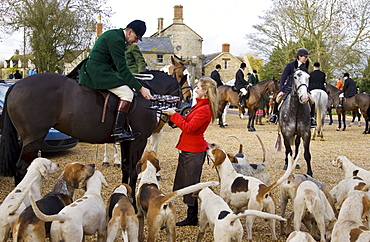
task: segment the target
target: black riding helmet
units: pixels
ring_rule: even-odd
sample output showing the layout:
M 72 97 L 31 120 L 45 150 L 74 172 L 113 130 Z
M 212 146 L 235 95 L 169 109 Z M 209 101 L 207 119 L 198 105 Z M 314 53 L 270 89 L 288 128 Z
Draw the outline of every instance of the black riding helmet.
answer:
M 298 49 L 296 56 L 298 58 L 300 56 L 307 56 L 308 58 L 309 55 L 308 50 L 305 48 L 302 48 Z

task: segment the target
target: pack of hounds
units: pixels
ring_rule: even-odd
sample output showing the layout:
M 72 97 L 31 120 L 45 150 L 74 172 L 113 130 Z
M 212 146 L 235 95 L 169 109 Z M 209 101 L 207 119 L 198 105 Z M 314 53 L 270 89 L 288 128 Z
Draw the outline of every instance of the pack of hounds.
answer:
M 204 239 L 205 231 L 208 224 L 212 232 L 214 241 L 232 241 L 253 240 L 252 233 L 253 224 L 256 217 L 260 217 L 269 222 L 270 231 L 269 240 L 277 240 L 275 228 L 276 220 L 280 221 L 280 234 L 285 235 L 290 242 L 330 241 L 334 242 L 355 241 L 370 241 L 369 221 L 370 199 L 368 190 L 370 186 L 370 172 L 357 166 L 344 156 L 340 156 L 331 161 L 332 165 L 343 170 L 345 178 L 329 191 L 325 184 L 307 175 L 292 173 L 298 159 L 289 158 L 288 167 L 284 174 L 276 181 L 271 182 L 265 159 L 266 151 L 261 140 L 257 134 L 263 149 L 263 164 L 250 164 L 242 151 L 242 144 L 238 138 L 234 136 L 240 143 L 238 155 L 229 155 L 219 144 L 209 143 L 206 155 L 213 163 L 220 180 L 203 182 L 166 194 L 161 191 L 157 176 L 160 166 L 155 152 L 146 150 L 137 165 L 138 178 L 137 193 L 133 192 L 128 184 L 119 184 L 114 190 L 106 204 L 101 196 L 102 186 L 108 186 L 103 174 L 95 168 L 94 164 L 71 163 L 66 165 L 49 193 L 41 197 L 42 182 L 47 176 L 59 170 L 59 165 L 44 158 L 37 158 L 31 163 L 23 180 L 9 193 L 0 206 L 0 242 L 12 241 L 44 241 L 48 238 L 53 242 L 69 242 L 84 241 L 86 235 L 97 235 L 97 241 L 115 241 L 119 239 L 126 241 L 155 241 L 160 230 L 165 229 L 168 241 L 176 241 L 176 211 L 173 202 L 175 198 L 191 193 L 200 200 L 198 232 L 196 241 L 200 242 Z M 280 215 L 276 214 L 275 200 L 271 191 L 277 186 L 280 190 Z M 76 189 L 85 189 L 84 195 L 73 202 L 73 194 Z M 292 203 L 292 213 L 286 216 L 285 212 L 290 199 Z M 240 220 L 245 218 L 245 230 Z M 136 204 L 133 204 L 133 194 L 135 194 Z M 148 228 L 144 230 L 144 218 Z

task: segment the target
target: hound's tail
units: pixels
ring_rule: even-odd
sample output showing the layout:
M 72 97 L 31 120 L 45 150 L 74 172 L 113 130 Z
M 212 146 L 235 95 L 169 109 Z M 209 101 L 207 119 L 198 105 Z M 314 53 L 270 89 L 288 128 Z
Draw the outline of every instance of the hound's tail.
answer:
M 60 214 L 48 215 L 44 214 L 38 207 L 34 199 L 31 194 L 32 193 L 29 193 L 29 197 L 31 204 L 33 210 L 35 214 L 39 219 L 44 221 L 47 222 L 58 221 L 63 222 L 66 220 L 66 216 L 64 214 Z
M 282 221 L 286 221 L 286 219 L 278 215 L 268 213 L 260 211 L 255 210 L 251 210 L 247 209 L 249 210 L 240 211 L 235 213 L 230 213 L 226 211 L 222 211 L 219 215 L 218 218 L 219 220 L 224 219 L 231 222 L 235 221 L 237 219 L 247 216 L 255 216 L 267 219 L 274 219 Z
M 238 153 L 241 154 L 243 153 L 242 149 L 243 151 L 243 146 L 241 141 L 237 136 L 233 135 L 229 135 L 225 137 L 233 137 L 237 139 L 239 143 L 240 147 L 239 145 L 239 149 Z
M 266 153 L 266 148 L 262 141 L 262 140 L 258 134 L 256 134 L 257 137 L 261 145 L 263 152 L 263 156 L 262 165 L 266 166 L 266 155 L 267 151 Z
M 261 188 L 261 191 L 258 196 L 263 196 L 276 187 L 282 183 L 289 178 L 292 173 L 293 173 L 293 169 L 294 169 L 297 163 L 300 156 L 300 152 L 299 151 L 296 158 L 293 162 L 293 159 L 291 155 L 288 156 L 288 166 L 286 171 L 282 177 L 275 182 L 270 185 L 271 186 L 266 186 L 265 188 Z
M 183 188 L 179 190 L 177 190 L 165 196 L 162 200 L 162 201 L 163 206 L 165 206 L 173 200 L 178 197 L 181 196 L 195 192 L 207 187 L 214 186 L 218 185 L 220 183 L 216 181 L 211 181 L 209 182 L 200 183 Z
M 31 188 L 34 182 L 36 181 L 37 177 L 36 177 L 31 180 L 31 181 L 25 188 L 22 192 L 21 196 L 18 200 L 16 204 L 12 205 L 9 209 L 9 215 L 14 215 L 15 213 L 23 202 L 23 201 L 27 194 L 28 195 Z

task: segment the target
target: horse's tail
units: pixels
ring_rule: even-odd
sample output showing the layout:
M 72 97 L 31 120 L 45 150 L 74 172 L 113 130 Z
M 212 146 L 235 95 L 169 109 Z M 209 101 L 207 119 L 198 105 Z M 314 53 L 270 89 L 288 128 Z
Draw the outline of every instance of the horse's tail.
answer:
M 319 91 L 318 102 L 318 103 L 314 105 L 316 105 L 315 110 L 316 108 L 316 115 L 317 127 L 321 127 L 323 125 L 322 114 L 323 110 L 321 106 L 322 102 L 323 102 L 323 98 L 320 92 Z
M 12 85 L 8 90 L 6 95 L 0 124 L 0 128 L 2 131 L 0 143 L 0 176 L 5 176 L 10 177 L 15 175 L 16 168 L 16 164 L 18 160 L 21 153 L 21 147 L 20 142 L 18 138 L 18 134 L 9 116 L 7 109 L 7 99 L 8 95 L 13 87 Z

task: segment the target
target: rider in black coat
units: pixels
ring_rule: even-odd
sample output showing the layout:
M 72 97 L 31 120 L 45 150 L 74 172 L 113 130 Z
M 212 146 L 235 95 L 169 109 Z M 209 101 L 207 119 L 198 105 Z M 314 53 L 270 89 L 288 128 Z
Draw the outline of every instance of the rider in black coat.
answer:
M 326 74 L 322 71 L 320 69 L 320 64 L 319 62 L 315 62 L 314 65 L 314 71 L 310 73 L 309 91 L 316 89 L 320 89 L 326 92 Z
M 217 87 L 222 86 L 220 85 L 224 85 L 223 84 L 221 80 L 221 77 L 219 73 L 220 69 L 221 71 L 221 66 L 222 65 L 218 64 L 216 65 L 216 69 L 212 71 L 211 75 L 210 77 L 217 83 Z
M 281 77 L 280 82 L 279 92 L 274 103 L 273 114 L 268 122 L 272 123 L 276 123 L 278 119 L 278 108 L 279 104 L 283 98 L 286 94 L 291 92 L 292 86 L 293 76 L 295 71 L 299 69 L 308 73 L 309 62 L 308 58 L 309 54 L 307 49 L 303 48 L 299 48 L 296 55 L 296 60 L 287 64 L 285 68 Z M 314 104 L 311 107 L 311 127 L 316 127 L 316 121 L 314 117 Z
M 247 97 L 248 90 L 248 86 L 251 85 L 249 82 L 244 79 L 244 71 L 246 67 L 246 65 L 245 63 L 241 63 L 240 68 L 236 73 L 235 78 L 235 87 L 239 92 L 240 97 L 238 102 L 239 106 L 243 107 L 245 102 L 244 101 Z
M 344 86 L 342 92 L 339 97 L 339 103 L 338 108 L 343 108 L 343 102 L 344 98 L 349 98 L 357 94 L 357 87 L 355 81 L 349 77 L 349 73 L 345 73 L 343 77 L 344 81 Z

